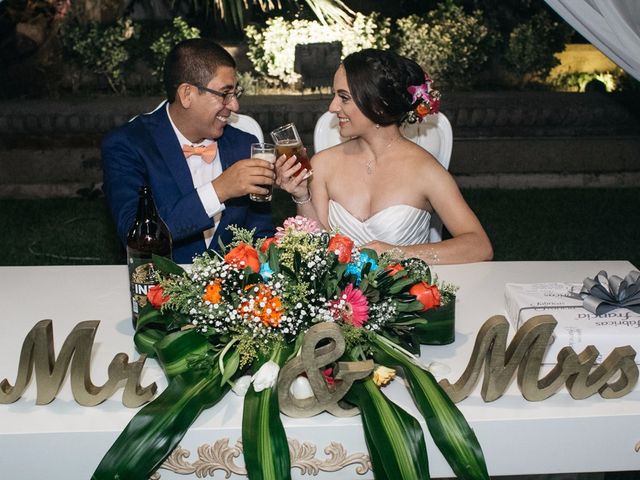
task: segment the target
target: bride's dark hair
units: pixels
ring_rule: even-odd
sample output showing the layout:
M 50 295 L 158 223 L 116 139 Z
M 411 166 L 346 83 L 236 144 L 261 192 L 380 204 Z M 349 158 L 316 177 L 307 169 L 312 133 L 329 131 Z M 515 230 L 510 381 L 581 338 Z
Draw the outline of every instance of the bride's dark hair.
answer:
M 347 81 L 353 100 L 364 115 L 373 122 L 380 125 L 400 124 L 407 115 L 416 106 L 412 101 L 412 95 L 406 90 L 409 86 L 422 84 L 425 80 L 425 74 L 422 68 L 414 61 L 390 51 L 371 49 L 365 49 L 349 55 L 343 60 Z

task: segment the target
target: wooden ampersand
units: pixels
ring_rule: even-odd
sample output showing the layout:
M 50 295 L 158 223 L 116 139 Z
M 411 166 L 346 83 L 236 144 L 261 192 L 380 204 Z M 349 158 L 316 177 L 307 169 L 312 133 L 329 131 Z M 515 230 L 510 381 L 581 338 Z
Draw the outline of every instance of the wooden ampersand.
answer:
M 518 386 L 523 396 L 529 401 L 541 401 L 551 396 L 565 384 L 573 399 L 584 399 L 598 392 L 604 398 L 619 398 L 630 392 L 638 382 L 638 367 L 634 360 L 636 353 L 631 346 L 616 347 L 599 367 L 593 368 L 600 352 L 593 346 L 589 346 L 578 355 L 571 347 L 565 347 L 559 352 L 556 365 L 544 378 L 539 378 L 544 355 L 557 322 L 551 315 L 542 315 L 531 318 L 517 332 L 507 349 L 506 345 L 509 325 L 504 316 L 495 316 L 486 321 L 478 333 L 470 361 L 461 377 L 453 385 L 446 379 L 439 382 L 453 402 L 458 402 L 469 396 L 477 384 L 483 363 L 485 368 L 481 394 L 484 401 L 490 402 L 503 395 L 517 369 Z M 608 383 L 613 377 L 618 380 Z
M 127 354 L 119 353 L 114 357 L 108 368 L 108 379 L 103 386 L 95 386 L 90 379 L 91 352 L 99 321 L 84 321 L 77 324 L 66 339 L 57 359 L 55 359 L 52 320 L 41 320 L 30 331 L 23 342 L 15 385 L 11 386 L 6 378 L 0 382 L 0 403 L 12 403 L 20 398 L 30 383 L 32 372 L 35 371 L 37 392 L 36 404 L 41 405 L 50 403 L 60 391 L 70 364 L 71 368 L 70 376 L 73 396 L 77 403 L 84 406 L 95 406 L 110 397 L 124 382 L 123 404 L 128 407 L 135 408 L 149 401 L 155 394 L 157 387 L 155 383 L 143 388 L 139 383 L 141 372 L 147 356 L 143 355 L 137 361 L 129 363 Z
M 278 395 L 280 408 L 282 412 L 291 417 L 308 417 L 316 415 L 326 410 L 336 416 L 352 416 L 358 414 L 359 410 L 354 407 L 344 408 L 339 402 L 348 391 L 355 380 L 363 378 L 370 374 L 373 369 L 374 365 L 372 360 L 355 362 L 339 362 L 335 374 L 336 384 L 330 388 L 321 372 L 326 366 L 339 359 L 345 351 L 345 342 L 339 327 L 332 323 L 322 323 L 313 326 L 306 332 L 300 354 L 286 364 L 280 372 L 278 380 Z M 291 385 L 303 372 L 307 375 L 314 396 L 304 399 L 296 399 L 290 392 Z M 317 346 L 328 341 L 327 345 Z

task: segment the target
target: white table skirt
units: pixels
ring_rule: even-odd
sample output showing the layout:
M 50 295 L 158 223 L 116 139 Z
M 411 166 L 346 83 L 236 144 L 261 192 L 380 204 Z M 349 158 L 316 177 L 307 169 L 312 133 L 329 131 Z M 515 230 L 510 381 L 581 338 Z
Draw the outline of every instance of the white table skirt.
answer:
M 546 401 L 533 403 L 524 400 L 513 381 L 503 398 L 486 404 L 479 395 L 480 383 L 471 396 L 458 405 L 480 440 L 491 476 L 535 473 L 640 470 L 640 388 L 617 400 L 605 400 L 597 396 L 575 402 L 564 389 Z M 0 377 L 14 384 L 21 346 L 26 334 L 39 320 L 52 318 L 56 351 L 78 321 L 97 319 L 101 321 L 94 344 L 91 376 L 97 386 L 105 381 L 108 364 L 116 353 L 125 352 L 133 359 L 139 358 L 132 341 L 126 266 L 69 266 L 61 267 L 0 267 Z M 35 379 L 19 401 L 0 407 L 0 477 L 9 479 L 44 478 L 87 480 L 104 454 L 137 410 L 122 406 L 121 391 L 97 407 L 81 407 L 73 401 L 68 378 L 56 400 L 45 406 L 35 406 Z M 422 348 L 422 356 L 428 363 L 435 360 L 451 367 L 447 379 L 456 381 L 467 365 L 479 327 L 492 315 L 504 314 L 504 284 L 510 282 L 579 282 L 603 269 L 622 276 L 635 267 L 626 261 L 583 261 L 575 262 L 496 262 L 433 268 L 442 280 L 459 285 L 455 344 Z M 325 414 L 309 419 L 282 418 L 290 440 L 308 444 L 295 457 L 311 469 L 292 469 L 297 478 L 309 478 L 314 466 L 320 469 L 317 479 L 373 478 L 370 470 L 360 477 L 355 469 L 366 460 L 366 448 L 359 417 L 344 419 Z M 159 470 L 161 478 L 183 478 L 188 474 L 224 478 L 225 468 L 232 473 L 243 467 L 242 458 L 229 457 L 241 436 L 242 399 L 230 393 L 225 400 L 201 415 L 180 444 L 190 454 L 175 465 Z M 430 470 L 433 477 L 454 476 L 427 433 Z M 421 418 L 400 381 L 395 381 L 383 391 L 417 417 Z M 161 390 L 167 385 L 159 365 L 147 360 L 141 382 L 143 386 L 155 381 Z

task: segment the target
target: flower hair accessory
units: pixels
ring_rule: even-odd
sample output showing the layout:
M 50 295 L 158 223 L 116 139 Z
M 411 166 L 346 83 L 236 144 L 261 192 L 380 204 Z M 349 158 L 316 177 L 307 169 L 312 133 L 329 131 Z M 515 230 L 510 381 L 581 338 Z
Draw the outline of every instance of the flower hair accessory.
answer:
M 439 113 L 440 107 L 440 100 L 441 96 L 440 91 L 433 86 L 433 81 L 426 72 L 424 78 L 424 84 L 408 86 L 407 90 L 412 96 L 412 102 L 414 109 L 408 113 L 407 120 L 410 124 L 418 121 L 422 122 L 427 115 Z

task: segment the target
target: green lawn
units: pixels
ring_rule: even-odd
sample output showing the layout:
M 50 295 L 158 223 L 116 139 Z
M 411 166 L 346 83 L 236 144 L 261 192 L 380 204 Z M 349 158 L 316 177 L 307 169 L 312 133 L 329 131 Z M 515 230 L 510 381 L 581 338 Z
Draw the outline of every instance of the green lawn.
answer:
M 485 227 L 494 245 L 495 260 L 573 260 L 624 259 L 640 267 L 640 220 L 639 201 L 640 189 L 569 189 L 523 190 L 471 189 L 463 193 Z M 120 245 L 103 199 L 79 199 L 20 200 L 0 199 L 0 265 L 101 264 L 113 264 L 124 263 L 124 250 Z M 293 205 L 283 193 L 278 191 L 274 203 L 274 216 L 277 222 L 294 213 Z

